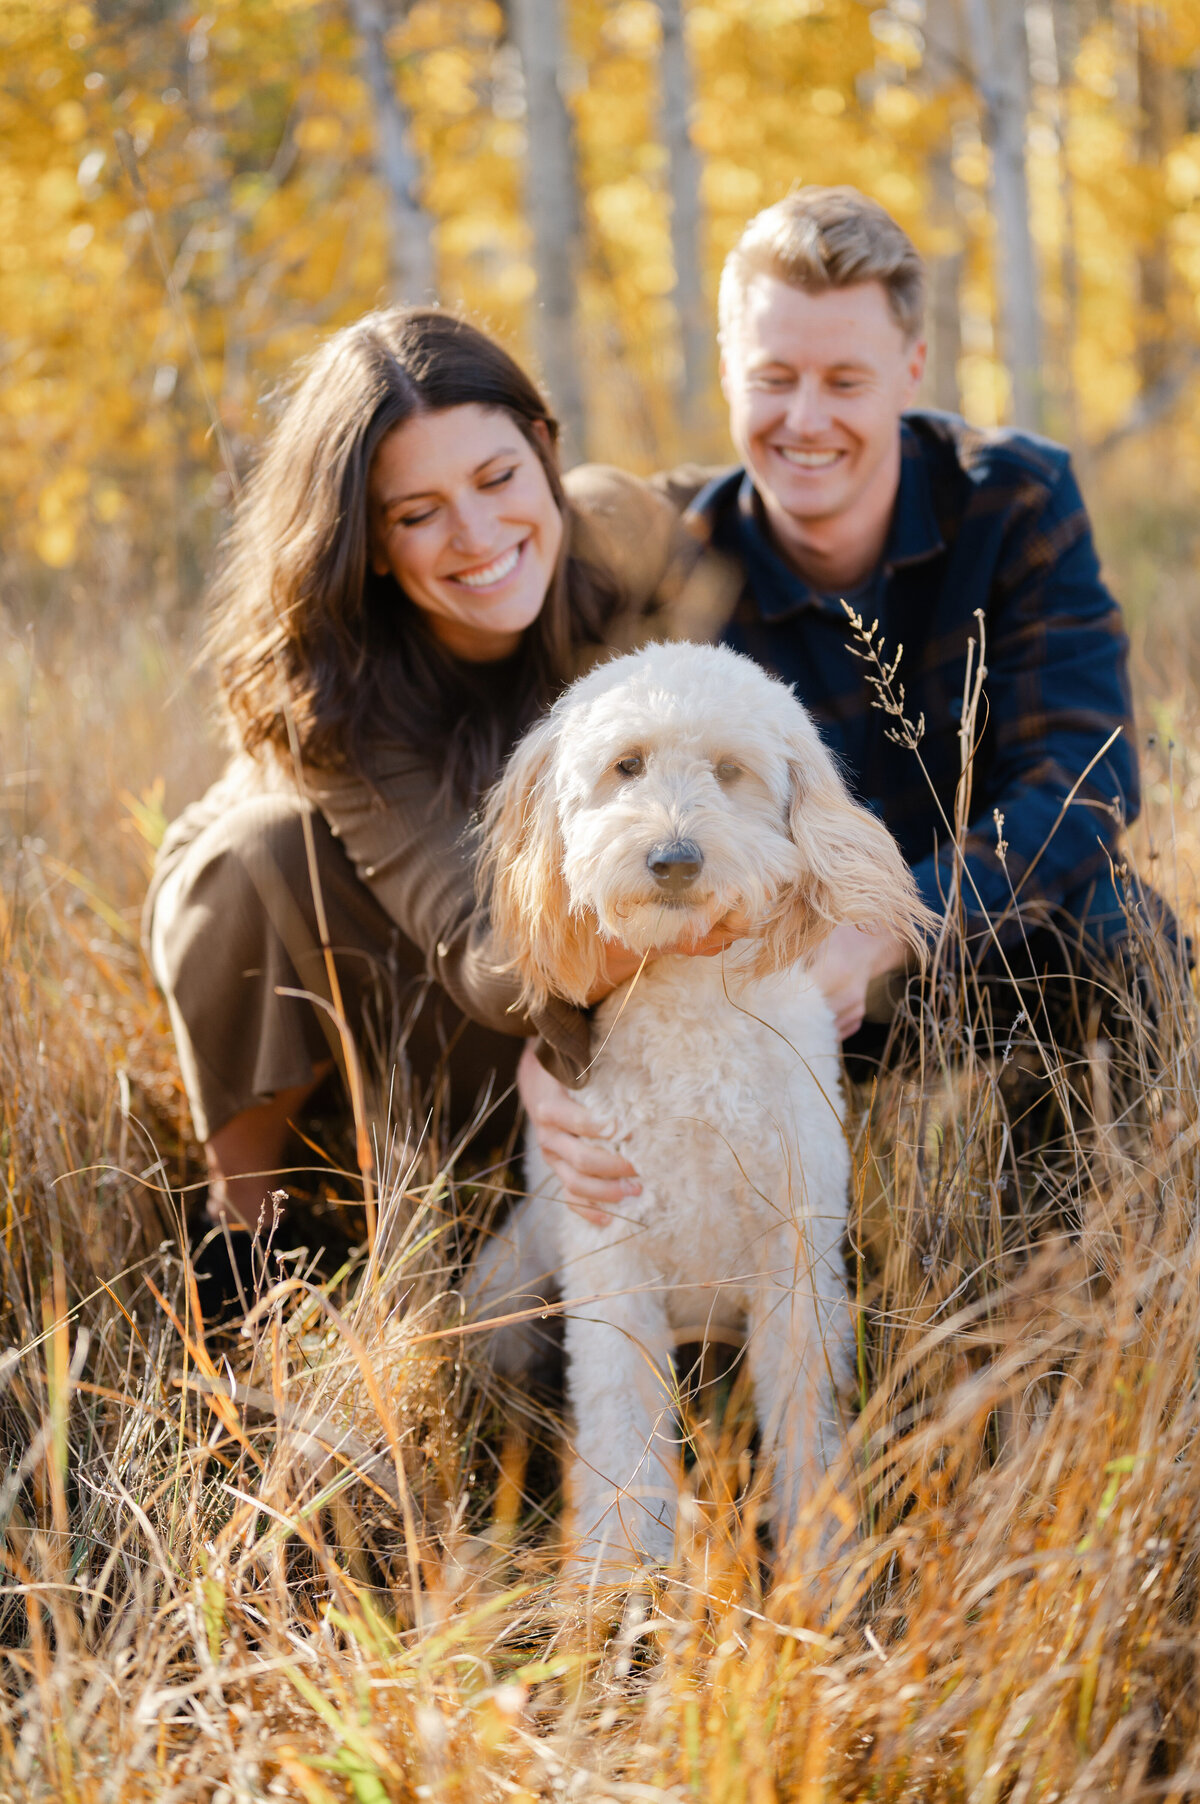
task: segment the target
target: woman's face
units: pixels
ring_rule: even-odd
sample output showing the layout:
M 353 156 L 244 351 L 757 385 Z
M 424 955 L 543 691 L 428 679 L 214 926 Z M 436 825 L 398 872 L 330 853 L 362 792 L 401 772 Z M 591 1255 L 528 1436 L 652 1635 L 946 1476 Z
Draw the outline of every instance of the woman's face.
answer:
M 423 615 L 436 638 L 457 657 L 478 663 L 510 655 L 544 603 L 561 547 L 563 523 L 541 462 L 508 413 L 467 403 L 418 416 L 395 428 L 381 441 L 372 463 L 369 485 L 369 541 L 373 568 L 380 576 L 390 573 Z

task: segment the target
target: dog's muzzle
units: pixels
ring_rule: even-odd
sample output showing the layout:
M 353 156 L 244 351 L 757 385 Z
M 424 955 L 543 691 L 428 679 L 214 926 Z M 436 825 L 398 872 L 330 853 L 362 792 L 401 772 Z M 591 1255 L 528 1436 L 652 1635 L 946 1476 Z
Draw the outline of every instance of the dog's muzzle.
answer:
M 660 891 L 667 897 L 680 897 L 693 885 L 703 866 L 703 853 L 693 841 L 677 840 L 651 849 L 647 857 L 647 865 Z

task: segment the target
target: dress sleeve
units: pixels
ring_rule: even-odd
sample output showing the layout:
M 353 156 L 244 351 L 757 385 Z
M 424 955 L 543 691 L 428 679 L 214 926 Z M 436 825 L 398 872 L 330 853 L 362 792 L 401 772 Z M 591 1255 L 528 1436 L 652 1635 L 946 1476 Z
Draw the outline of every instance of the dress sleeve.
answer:
M 686 507 L 711 473 L 693 465 L 646 481 L 609 465 L 579 465 L 563 479 L 571 512 L 571 553 L 604 573 L 618 600 L 608 639 L 613 650 L 629 650 L 652 639 L 708 641 L 716 638 L 732 614 L 744 579 L 736 566 L 713 550 L 685 516 Z
M 1105 876 L 1122 827 L 1137 817 L 1139 792 L 1127 663 L 1128 643 L 1118 606 L 1103 582 L 1086 512 L 1071 469 L 1066 466 L 1049 494 L 1015 514 L 1008 526 L 986 621 L 984 708 L 993 750 L 986 792 L 974 794 L 963 852 L 962 902 L 969 935 L 988 934 L 988 921 L 1004 941 L 1020 938 L 1021 921 L 1045 912 L 1097 877 Z M 954 852 L 945 846 L 914 868 L 923 898 L 940 913 L 950 889 Z
M 566 1081 L 576 1083 L 589 1058 L 589 1024 L 587 1012 L 555 998 L 535 1016 L 517 1007 L 518 984 L 512 975 L 502 970 L 487 914 L 476 902 L 466 811 L 438 798 L 435 772 L 418 757 L 401 746 L 386 746 L 373 756 L 370 780 L 352 773 L 308 770 L 305 775 L 306 790 L 345 849 L 359 877 L 395 924 L 423 952 L 428 972 L 468 1017 L 500 1032 L 516 1036 L 541 1035 L 553 1055 L 552 1068 Z

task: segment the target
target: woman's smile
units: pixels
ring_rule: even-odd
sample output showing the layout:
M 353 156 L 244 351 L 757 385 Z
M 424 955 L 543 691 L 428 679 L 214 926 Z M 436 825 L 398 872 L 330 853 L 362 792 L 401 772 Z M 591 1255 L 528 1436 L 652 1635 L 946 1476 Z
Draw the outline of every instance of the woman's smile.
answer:
M 378 575 L 390 575 L 424 618 L 431 633 L 454 655 L 470 662 L 493 662 L 509 657 L 540 612 L 555 572 L 563 538 L 563 521 L 537 450 L 507 412 L 470 403 L 416 415 L 387 434 L 376 450 L 371 467 L 369 511 L 371 562 Z
M 457 582 L 476 592 L 500 588 L 517 570 L 527 541 L 522 541 L 503 552 L 486 564 L 455 572 L 448 580 Z

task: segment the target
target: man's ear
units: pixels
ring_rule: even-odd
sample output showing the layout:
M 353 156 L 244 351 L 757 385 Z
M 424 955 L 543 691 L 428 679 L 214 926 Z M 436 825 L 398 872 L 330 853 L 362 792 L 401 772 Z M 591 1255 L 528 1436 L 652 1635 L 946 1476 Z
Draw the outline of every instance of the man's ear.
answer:
M 925 372 L 927 357 L 927 341 L 923 338 L 917 338 L 907 347 L 908 365 L 908 384 L 905 405 L 907 406 L 915 398 Z

